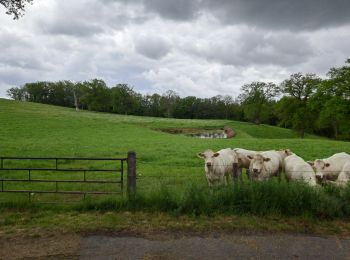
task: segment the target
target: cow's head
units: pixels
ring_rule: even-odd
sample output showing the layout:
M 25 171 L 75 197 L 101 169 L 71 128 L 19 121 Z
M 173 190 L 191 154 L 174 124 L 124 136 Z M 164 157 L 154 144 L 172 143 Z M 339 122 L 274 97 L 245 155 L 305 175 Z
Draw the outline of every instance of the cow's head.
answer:
M 330 163 L 328 163 L 321 159 L 318 159 L 314 161 L 308 161 L 308 165 L 309 163 L 313 168 L 315 170 L 316 176 L 317 181 L 320 182 L 324 181 L 325 176 L 325 172 L 329 171 Z
M 249 168 L 251 173 L 254 178 L 257 178 L 260 174 L 262 171 L 264 167 L 264 163 L 270 161 L 270 158 L 267 158 L 261 155 L 261 154 L 257 154 L 253 156 L 249 155 L 247 156 L 250 161 L 250 165 Z
M 207 150 L 205 151 L 197 154 L 198 157 L 204 159 L 205 163 L 205 167 L 209 169 L 213 166 L 213 162 L 216 156 L 217 157 L 221 154 L 217 153 L 216 153 L 211 150 Z

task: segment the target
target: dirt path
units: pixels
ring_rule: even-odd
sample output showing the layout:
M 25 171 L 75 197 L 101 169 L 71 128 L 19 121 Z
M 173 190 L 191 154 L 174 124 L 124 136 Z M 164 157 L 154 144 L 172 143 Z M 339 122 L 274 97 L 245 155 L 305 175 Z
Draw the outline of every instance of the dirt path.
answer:
M 320 237 L 301 235 L 266 234 L 262 235 L 220 234 L 202 234 L 168 233 L 141 235 L 124 234 L 102 235 L 79 235 L 67 233 L 51 232 L 41 232 L 29 236 L 24 234 L 0 234 L 0 259 L 124 259 L 240 259 L 316 259 L 350 259 L 350 240 L 333 237 Z
M 80 235 L 57 231 L 49 231 L 35 230 L 29 233 L 19 231 L 13 234 L 0 234 L 0 260 L 21 259 L 79 259 Z

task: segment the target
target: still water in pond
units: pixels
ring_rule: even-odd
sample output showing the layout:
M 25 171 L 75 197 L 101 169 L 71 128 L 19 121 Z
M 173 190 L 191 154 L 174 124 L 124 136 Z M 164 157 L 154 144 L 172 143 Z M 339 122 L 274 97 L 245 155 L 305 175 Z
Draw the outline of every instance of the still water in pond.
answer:
M 214 133 L 216 132 L 212 133 L 208 132 L 209 133 L 205 133 L 191 134 L 187 135 L 189 136 L 199 138 L 214 138 L 223 139 L 227 138 L 227 135 L 224 133 Z

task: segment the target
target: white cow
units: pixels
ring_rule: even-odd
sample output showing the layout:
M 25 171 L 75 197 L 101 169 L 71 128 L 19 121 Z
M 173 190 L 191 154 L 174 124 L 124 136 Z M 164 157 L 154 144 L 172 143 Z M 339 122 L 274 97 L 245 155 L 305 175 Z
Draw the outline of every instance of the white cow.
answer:
M 249 179 L 252 180 L 252 176 L 249 169 L 250 164 L 250 160 L 248 156 L 249 156 L 253 157 L 255 154 L 263 152 L 264 151 L 256 151 L 243 149 L 239 148 L 236 148 L 232 150 L 236 159 L 235 160 L 234 167 L 236 166 L 236 169 L 234 169 L 234 177 L 239 177 L 241 180 L 242 176 L 242 169 L 245 168 Z M 293 154 L 290 149 L 282 149 L 277 151 L 275 151 L 279 154 L 280 167 L 279 171 L 280 173 L 283 169 L 283 159 L 287 156 Z M 235 164 L 237 163 L 237 167 Z
M 248 157 L 249 156 L 253 156 L 257 153 L 259 153 L 256 151 L 248 150 L 240 148 L 234 148 L 232 151 L 234 158 L 234 166 L 233 177 L 240 178 L 241 181 L 242 179 L 242 169 L 245 168 L 249 179 L 252 180 L 251 175 L 249 169 L 250 161 Z
M 286 157 L 295 154 L 289 149 L 283 149 L 275 151 L 277 152 L 279 156 L 280 166 L 281 167 L 280 170 L 279 168 L 280 172 L 284 171 L 284 160 Z
M 261 152 L 256 154 L 253 156 L 247 156 L 250 160 L 250 167 L 249 165 L 250 172 L 254 180 L 255 179 L 256 179 L 260 181 L 267 180 L 274 176 L 276 176 L 280 177 L 280 170 L 282 167 L 280 160 L 281 156 L 278 151 L 264 151 L 266 152 Z
M 316 186 L 316 178 L 315 173 L 312 167 L 300 157 L 295 154 L 290 155 L 284 158 L 284 169 L 286 177 L 288 181 L 292 180 L 303 181 L 310 185 L 311 186 Z
M 347 185 L 347 184 L 350 180 L 350 161 L 346 163 L 345 163 L 342 169 L 342 170 L 338 176 L 337 180 L 335 182 L 331 182 L 339 186 L 343 186 L 343 187 Z
M 232 152 L 231 148 L 226 148 L 228 149 L 223 149 L 217 152 L 213 152 L 212 150 L 207 150 L 204 152 L 198 154 L 198 157 L 204 159 L 205 163 L 205 171 L 207 180 L 210 187 L 216 184 L 227 184 L 227 180 L 232 173 L 233 169 L 234 158 Z
M 328 158 L 322 159 L 317 159 L 314 161 L 308 161 L 309 164 L 314 168 L 316 173 L 316 177 L 318 181 L 325 181 L 329 180 L 334 181 L 337 179 L 345 164 L 346 163 L 350 161 L 350 155 L 344 152 L 340 152 L 342 153 L 337 153 L 333 155 Z

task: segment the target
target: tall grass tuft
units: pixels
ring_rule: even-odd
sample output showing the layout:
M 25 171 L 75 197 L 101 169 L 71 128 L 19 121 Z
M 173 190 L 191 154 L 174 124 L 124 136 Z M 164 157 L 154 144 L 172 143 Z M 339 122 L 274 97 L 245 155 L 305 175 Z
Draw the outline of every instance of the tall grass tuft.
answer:
M 336 187 L 331 185 L 323 187 L 310 187 L 302 183 L 290 182 L 279 182 L 276 180 L 265 182 L 239 183 L 231 185 L 209 189 L 206 185 L 194 183 L 189 183 L 183 187 L 178 187 L 162 185 L 158 185 L 152 191 L 144 192 L 139 192 L 132 198 L 123 197 L 100 199 L 101 200 L 88 199 L 72 207 L 60 207 L 60 209 L 68 209 L 80 211 L 130 211 L 169 212 L 178 215 L 183 214 L 187 214 L 196 216 L 200 215 L 227 214 L 246 214 L 262 216 L 270 215 L 291 216 L 308 216 L 321 219 L 330 218 L 338 218 L 350 216 L 350 186 L 343 188 Z M 40 204 L 18 201 L 18 203 L 14 202 L 0 203 L 0 208 L 24 209 L 39 210 L 45 208 L 50 209 L 49 205 L 41 206 Z M 56 205 L 52 206 L 52 210 L 58 209 Z
M 273 215 L 296 216 L 306 215 L 321 218 L 333 218 L 337 217 L 350 216 L 350 188 L 320 187 L 313 188 L 301 183 L 290 182 L 292 183 L 280 182 L 276 181 L 265 182 L 241 183 L 210 189 L 207 186 L 190 183 L 181 189 L 169 188 L 163 186 L 149 194 L 140 194 L 134 200 L 124 203 L 128 206 L 128 210 L 144 210 L 174 212 L 178 214 L 204 215 L 221 214 L 249 214 L 262 216 L 267 215 Z

